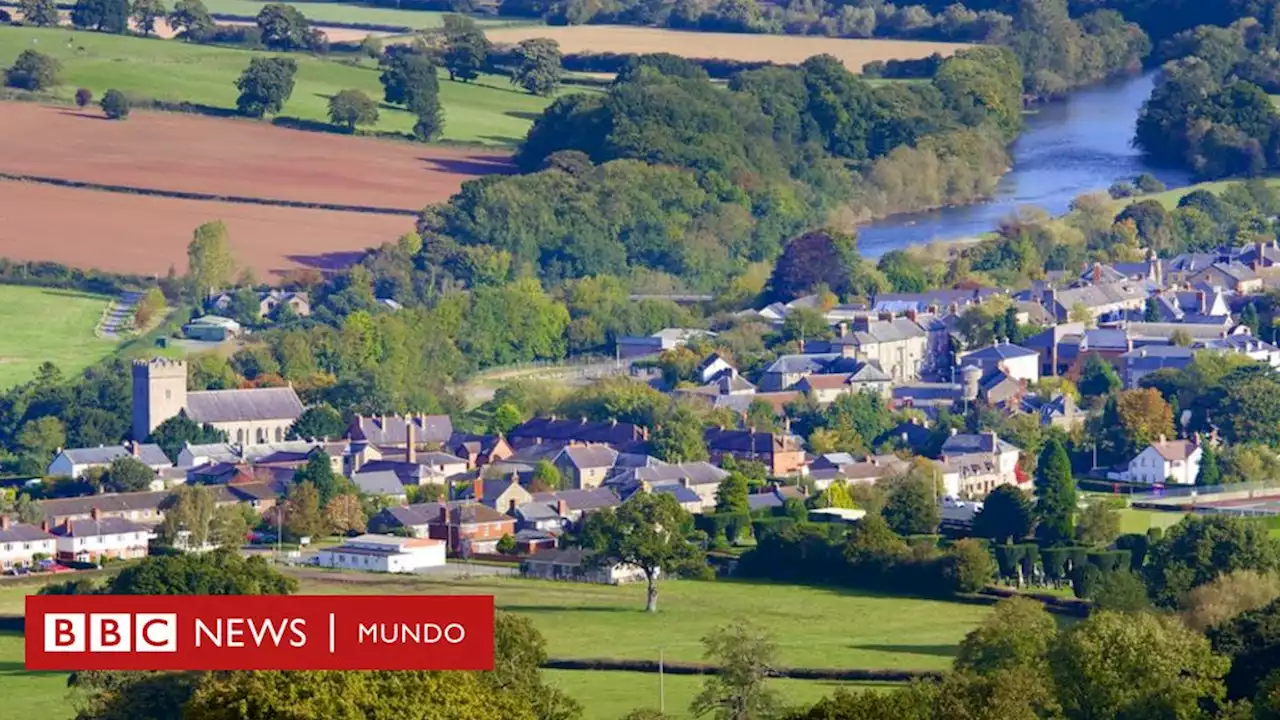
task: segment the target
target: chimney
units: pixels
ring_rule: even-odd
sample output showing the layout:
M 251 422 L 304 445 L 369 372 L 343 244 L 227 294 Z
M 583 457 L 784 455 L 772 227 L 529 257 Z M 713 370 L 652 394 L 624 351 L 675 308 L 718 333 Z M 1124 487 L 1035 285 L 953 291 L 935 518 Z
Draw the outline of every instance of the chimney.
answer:
M 849 327 L 847 322 L 839 322 L 836 327 L 838 337 L 842 338 L 846 337 L 848 333 Z
M 41 530 L 47 533 L 51 530 L 51 525 L 50 521 L 46 517 L 41 523 Z
M 484 482 L 481 477 L 478 477 L 473 480 L 473 499 L 478 502 L 483 500 L 483 490 Z
M 1265 243 L 1258 241 L 1255 244 L 1255 265 L 1260 266 L 1264 264 L 1265 254 L 1264 256 Z
M 416 437 L 416 420 L 410 416 L 405 418 L 406 432 L 406 458 L 407 462 L 412 464 L 417 462 Z
M 913 322 L 917 321 L 918 314 L 916 309 L 910 308 L 904 313 L 907 319 Z
M 1100 283 L 1102 279 L 1102 267 L 1101 263 L 1094 263 L 1092 273 L 1093 283 Z
M 95 506 L 91 510 L 90 514 L 92 519 L 96 521 L 102 519 L 102 513 L 100 508 Z
M 557 499 L 557 513 L 559 517 L 564 518 L 568 517 L 568 509 L 567 502 L 562 499 Z
M 931 305 L 927 307 L 927 312 L 931 314 L 938 314 L 939 310 L 939 306 L 935 304 L 936 305 Z
M 130 443 L 130 452 L 133 457 L 136 458 L 140 457 L 140 443 L 136 440 L 131 440 Z
M 885 322 L 891 322 L 894 318 L 893 312 L 882 312 L 878 314 L 878 320 Z
M 9 530 L 11 526 L 11 518 L 7 515 L 3 515 L 5 516 L 0 516 L 0 530 Z
M 956 428 L 954 428 L 954 427 L 950 429 L 950 436 L 954 437 L 955 436 L 956 436 L 958 432 Z
M 1207 293 L 1202 290 L 1196 293 L 1198 313 L 1201 314 L 1207 314 L 1208 310 Z
M 1165 444 L 1167 441 L 1167 437 L 1163 434 L 1159 434 L 1158 439 L 1159 444 Z
M 866 315 L 861 315 L 853 319 L 852 329 L 855 331 L 868 332 L 870 328 L 870 318 Z
M 438 523 L 447 525 L 449 522 L 449 508 L 447 504 L 441 506 L 440 512 L 438 518 Z

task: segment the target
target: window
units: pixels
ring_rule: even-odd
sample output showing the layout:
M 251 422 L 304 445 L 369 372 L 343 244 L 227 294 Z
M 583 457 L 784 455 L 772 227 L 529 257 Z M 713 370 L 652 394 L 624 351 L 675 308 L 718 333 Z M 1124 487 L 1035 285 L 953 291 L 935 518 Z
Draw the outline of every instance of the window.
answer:
M 23 549 L 26 550 L 30 550 L 32 545 L 28 542 L 24 542 L 26 543 L 23 543 Z
M 245 432 L 243 428 L 241 428 L 236 430 L 236 436 L 237 442 L 243 444 L 245 439 Z
M 11 543 L 9 543 L 4 545 L 4 550 L 6 551 L 10 551 L 14 548 L 13 547 Z
M 275 428 L 275 442 L 283 442 L 283 429 L 279 427 Z

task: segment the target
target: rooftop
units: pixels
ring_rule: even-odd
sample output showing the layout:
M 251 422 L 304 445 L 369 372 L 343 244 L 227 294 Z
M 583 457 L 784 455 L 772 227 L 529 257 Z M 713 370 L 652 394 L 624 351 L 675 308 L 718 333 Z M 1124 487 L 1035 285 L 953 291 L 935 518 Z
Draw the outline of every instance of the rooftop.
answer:
M 190 392 L 187 396 L 186 415 L 198 423 L 219 423 L 258 420 L 296 420 L 305 409 L 292 386 L 282 387 L 224 390 Z

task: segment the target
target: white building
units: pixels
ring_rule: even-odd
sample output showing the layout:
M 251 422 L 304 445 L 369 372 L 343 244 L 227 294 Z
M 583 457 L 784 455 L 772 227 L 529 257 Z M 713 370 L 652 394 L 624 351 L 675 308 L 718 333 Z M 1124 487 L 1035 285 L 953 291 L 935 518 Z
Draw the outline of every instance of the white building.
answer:
M 1162 435 L 1160 440 L 1151 444 L 1129 462 L 1127 471 L 1120 475 L 1123 480 L 1153 484 L 1162 484 L 1168 482 L 1176 484 L 1194 485 L 1199 473 L 1202 449 L 1194 440 L 1166 440 Z
M 524 559 L 521 566 L 522 574 L 527 577 L 551 580 L 564 580 L 612 585 L 617 585 L 635 582 L 644 582 L 646 578 L 643 570 L 637 566 L 626 564 L 617 564 L 607 567 L 591 564 L 588 552 L 578 548 L 555 549 L 549 548 L 538 552 Z
M 347 540 L 342 546 L 320 550 L 316 563 L 323 567 L 353 569 L 375 572 L 409 573 L 422 568 L 439 567 L 446 564 L 446 546 L 443 540 L 424 538 L 412 538 L 375 534 L 365 534 Z
M 961 367 L 974 366 L 979 367 L 985 375 L 1001 370 L 1010 377 L 1016 380 L 1024 380 L 1030 383 L 1038 382 L 1040 374 L 1040 356 L 1036 351 L 1007 343 L 1002 343 L 975 351 L 960 356 L 958 363 Z
M 101 446 L 94 448 L 72 448 L 59 450 L 45 471 L 48 477 L 62 477 L 79 478 L 87 471 L 94 468 L 107 469 L 115 459 L 132 456 L 156 472 L 173 466 L 158 445 L 129 442 L 125 445 L 109 446 Z
M 69 520 L 51 531 L 56 537 L 57 559 L 81 562 L 99 562 L 104 559 L 127 559 L 147 557 L 149 544 L 157 535 L 151 528 L 120 517 L 102 517 L 101 512 L 95 508 L 90 519 Z
M 37 554 L 51 560 L 56 553 L 55 537 L 41 527 L 32 525 L 12 522 L 9 517 L 3 515 L 0 519 L 0 566 L 5 570 L 16 567 L 25 567 L 33 565 L 37 559 Z
M 1021 452 L 1019 448 L 1001 439 L 993 431 L 976 434 L 957 434 L 949 437 L 942 447 L 940 460 L 942 479 L 946 494 L 961 498 L 981 498 L 1000 485 L 1018 485 L 1017 466 Z

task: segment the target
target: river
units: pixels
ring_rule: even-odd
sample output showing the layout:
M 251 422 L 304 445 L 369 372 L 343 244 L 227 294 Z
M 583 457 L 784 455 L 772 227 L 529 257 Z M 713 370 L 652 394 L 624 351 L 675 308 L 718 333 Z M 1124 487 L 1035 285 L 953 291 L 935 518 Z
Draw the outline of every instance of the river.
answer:
M 1089 191 L 1104 190 L 1118 180 L 1131 179 L 1143 172 L 1151 172 L 1172 188 L 1189 184 L 1190 176 L 1182 171 L 1150 167 L 1130 144 L 1139 110 L 1154 86 L 1155 72 L 1075 92 L 1065 101 L 1046 105 L 1027 116 L 1024 131 L 1011 148 L 1012 168 L 1000 181 L 994 197 L 987 202 L 922 213 L 896 215 L 858 228 L 860 250 L 865 257 L 876 258 L 888 251 L 931 241 L 973 237 L 994 229 L 1000 220 L 1024 205 L 1038 206 L 1055 215 L 1065 212 L 1074 198 Z

